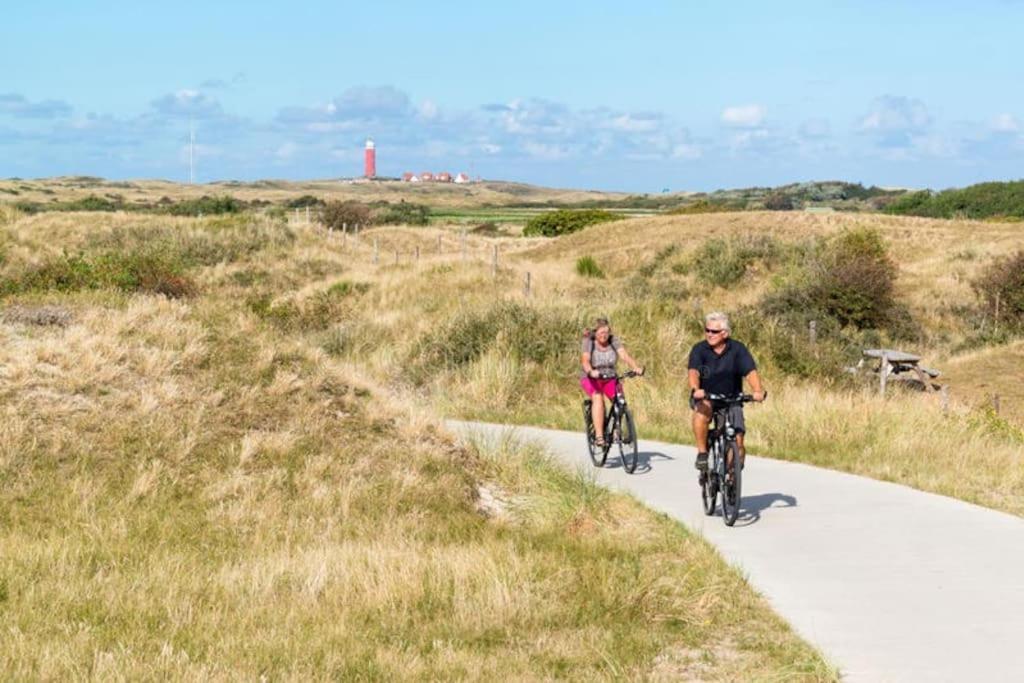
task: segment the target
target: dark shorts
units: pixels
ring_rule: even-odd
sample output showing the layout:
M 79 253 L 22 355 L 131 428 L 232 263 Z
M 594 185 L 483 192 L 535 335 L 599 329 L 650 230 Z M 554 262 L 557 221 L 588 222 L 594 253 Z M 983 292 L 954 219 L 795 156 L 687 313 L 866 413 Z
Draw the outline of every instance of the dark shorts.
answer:
M 737 433 L 745 434 L 745 422 L 742 404 L 733 404 L 728 407 L 729 415 L 730 420 Z M 691 409 L 696 409 L 696 405 L 697 401 L 691 397 L 690 400 L 690 405 Z

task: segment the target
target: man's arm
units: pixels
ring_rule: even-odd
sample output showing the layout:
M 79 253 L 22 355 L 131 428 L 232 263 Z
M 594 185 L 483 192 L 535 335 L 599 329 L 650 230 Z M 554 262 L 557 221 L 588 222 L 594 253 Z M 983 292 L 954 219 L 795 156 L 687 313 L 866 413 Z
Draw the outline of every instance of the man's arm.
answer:
M 752 388 L 752 393 L 754 400 L 759 402 L 764 400 L 765 394 L 761 380 L 761 379 L 756 369 L 746 375 L 746 379 Z
M 692 368 L 688 370 L 688 380 L 689 386 L 693 394 L 694 398 L 699 400 L 705 398 L 705 393 L 700 387 L 700 371 Z

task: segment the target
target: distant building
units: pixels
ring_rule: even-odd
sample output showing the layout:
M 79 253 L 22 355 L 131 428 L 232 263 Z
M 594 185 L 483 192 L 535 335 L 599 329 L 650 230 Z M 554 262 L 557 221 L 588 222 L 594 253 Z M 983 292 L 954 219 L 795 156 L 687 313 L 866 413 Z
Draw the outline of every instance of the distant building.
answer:
M 402 180 L 406 182 L 409 182 L 413 180 L 414 174 L 410 172 L 405 172 L 402 176 Z
M 375 145 L 373 140 L 368 138 L 365 143 L 364 160 L 364 177 L 369 178 L 373 178 L 376 176 L 375 155 Z
M 434 176 L 433 173 L 428 171 L 429 172 L 422 172 L 420 175 L 421 180 L 425 182 L 430 182 L 434 180 Z
M 435 180 L 439 182 L 452 182 L 452 177 L 450 173 L 446 172 L 441 172 L 436 175 Z
M 470 182 L 470 177 L 466 174 L 461 172 L 456 175 L 453 182 L 461 184 Z
M 413 174 L 408 174 L 410 175 L 409 180 L 409 182 L 417 183 L 422 182 L 422 180 L 419 175 Z

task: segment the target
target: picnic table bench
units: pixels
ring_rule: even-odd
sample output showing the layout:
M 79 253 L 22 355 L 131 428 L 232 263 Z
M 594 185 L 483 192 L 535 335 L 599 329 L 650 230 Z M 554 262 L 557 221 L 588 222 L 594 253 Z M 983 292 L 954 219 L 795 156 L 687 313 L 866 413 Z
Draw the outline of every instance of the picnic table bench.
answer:
M 879 363 L 877 370 L 879 374 L 881 391 L 884 393 L 886 385 L 890 378 L 899 381 L 919 381 L 926 391 L 932 392 L 936 389 L 930 380 L 936 378 L 941 374 L 938 370 L 921 366 L 921 357 L 914 354 L 892 349 L 865 349 L 862 354 L 867 358 L 878 359 Z M 859 365 L 864 363 L 863 358 Z

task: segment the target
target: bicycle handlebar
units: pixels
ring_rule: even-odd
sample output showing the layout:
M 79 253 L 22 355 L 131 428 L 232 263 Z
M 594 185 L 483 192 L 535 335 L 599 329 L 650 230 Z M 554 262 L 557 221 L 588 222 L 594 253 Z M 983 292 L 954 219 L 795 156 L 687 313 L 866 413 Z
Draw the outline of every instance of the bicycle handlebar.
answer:
M 752 394 L 739 394 L 735 395 L 715 394 L 707 393 L 704 398 L 713 402 L 736 404 L 743 403 L 754 402 L 755 400 Z M 767 399 L 768 391 L 763 391 L 763 398 Z
M 607 380 L 619 380 L 641 376 L 636 371 L 630 370 L 621 375 L 614 373 L 609 373 L 599 372 L 599 377 L 596 379 Z

